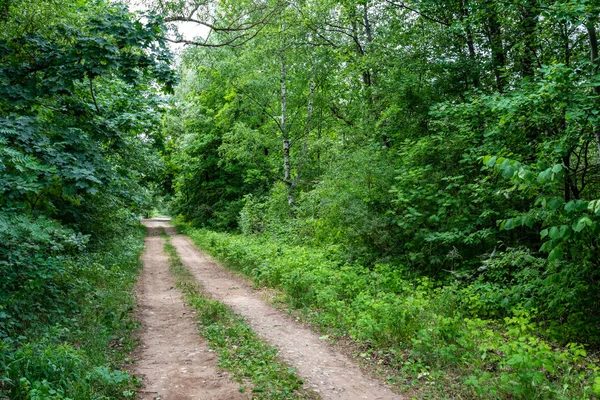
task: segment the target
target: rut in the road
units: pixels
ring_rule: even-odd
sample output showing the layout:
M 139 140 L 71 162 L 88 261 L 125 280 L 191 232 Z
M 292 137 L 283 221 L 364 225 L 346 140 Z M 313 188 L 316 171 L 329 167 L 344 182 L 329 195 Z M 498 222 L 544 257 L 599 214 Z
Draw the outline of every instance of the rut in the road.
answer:
M 324 399 L 370 399 L 403 399 L 381 383 L 364 375 L 356 364 L 344 355 L 336 351 L 318 337 L 316 333 L 294 321 L 264 301 L 241 280 L 229 273 L 196 248 L 186 236 L 174 235 L 172 242 L 184 263 L 203 286 L 205 293 L 228 305 L 247 319 L 251 327 L 271 344 L 278 348 L 282 359 L 297 369 L 299 375 L 307 382 L 307 388 L 316 391 Z
M 144 269 L 139 281 L 138 296 L 142 326 L 141 342 L 143 346 L 136 357 L 137 361 L 134 369 L 136 374 L 143 377 L 143 388 L 138 393 L 138 399 L 147 400 L 159 399 L 164 400 L 224 400 L 247 399 L 248 395 L 241 394 L 238 389 L 239 385 L 229 380 L 228 374 L 218 368 L 216 357 L 209 349 L 206 343 L 198 334 L 195 328 L 196 324 L 191 312 L 185 307 L 179 293 L 175 288 L 168 269 L 168 260 L 163 251 L 164 242 L 163 238 L 148 236 L 146 240 L 146 250 L 143 256 Z M 150 233 L 160 223 L 152 221 L 145 221 Z

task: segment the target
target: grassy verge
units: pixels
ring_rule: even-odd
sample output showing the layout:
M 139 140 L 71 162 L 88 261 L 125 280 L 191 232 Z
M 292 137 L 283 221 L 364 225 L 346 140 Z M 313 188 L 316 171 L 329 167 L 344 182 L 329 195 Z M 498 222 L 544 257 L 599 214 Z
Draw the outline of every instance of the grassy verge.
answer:
M 560 346 L 541 337 L 534 319 L 535 311 L 516 307 L 508 318 L 481 319 L 467 307 L 469 303 L 464 292 L 453 286 L 438 287 L 426 278 L 410 279 L 401 269 L 379 264 L 372 269 L 340 263 L 324 249 L 287 245 L 271 238 L 243 236 L 192 229 L 181 224 L 180 227 L 197 245 L 228 265 L 254 279 L 257 284 L 277 288 L 284 293 L 284 300 L 289 306 L 302 312 L 308 320 L 333 337 L 352 341 L 361 359 L 386 371 L 390 382 L 398 384 L 403 390 L 412 389 L 419 398 L 550 399 L 593 399 L 600 395 L 600 369 L 597 355 L 590 355 L 583 344 Z
M 217 352 L 219 359 L 219 366 L 229 371 L 241 383 L 239 391 L 246 391 L 246 381 L 251 388 L 253 398 L 262 399 L 290 399 L 311 398 L 311 394 L 302 389 L 302 382 L 295 374 L 293 370 L 279 359 L 277 350 L 260 339 L 247 324 L 244 319 L 233 312 L 229 307 L 202 294 L 199 284 L 183 264 L 174 247 L 167 241 L 165 245 L 165 250 L 169 256 L 170 270 L 175 278 L 177 287 L 184 295 L 186 304 L 197 311 L 199 333 L 208 341 L 210 347 Z
M 18 334 L 7 335 L 0 343 L 0 399 L 46 399 L 50 400 L 77 399 L 121 399 L 134 398 L 138 380 L 122 369 L 130 362 L 128 355 L 135 347 L 134 331 L 138 325 L 134 318 L 135 298 L 132 293 L 141 264 L 139 258 L 143 248 L 144 228 L 131 226 L 123 230 L 119 239 L 105 245 L 93 253 L 83 253 L 75 257 L 58 259 L 60 264 L 59 272 L 46 278 L 53 281 L 58 295 L 47 308 L 53 310 L 51 314 L 32 316 L 27 322 L 27 328 Z

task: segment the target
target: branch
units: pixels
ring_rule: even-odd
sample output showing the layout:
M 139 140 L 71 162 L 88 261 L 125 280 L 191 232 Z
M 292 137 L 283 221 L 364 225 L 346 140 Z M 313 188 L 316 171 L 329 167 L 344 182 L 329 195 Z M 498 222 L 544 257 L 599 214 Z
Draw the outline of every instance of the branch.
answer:
M 164 39 L 172 43 L 182 43 L 187 45 L 191 45 L 205 47 L 223 47 L 227 46 L 236 47 L 241 46 L 247 43 L 258 35 L 265 27 L 266 23 L 257 23 L 252 26 L 259 26 L 259 28 L 249 36 L 248 35 L 247 31 L 249 28 L 242 30 L 243 33 L 225 42 L 221 43 L 209 43 L 207 42 L 210 35 L 202 42 L 197 41 L 193 40 L 179 39 L 174 39 L 166 38 Z M 269 15 L 260 21 L 265 21 L 267 17 L 273 14 L 275 11 L 274 9 Z M 237 43 L 235 42 L 243 38 L 245 38 Z M 211 27 L 209 25 L 203 24 L 203 25 Z
M 205 41 L 201 42 L 193 40 L 179 39 L 175 39 L 165 38 L 168 42 L 175 43 L 182 43 L 188 45 L 198 46 L 205 47 L 223 47 L 228 46 L 237 47 L 243 45 L 255 37 L 259 33 L 257 32 L 251 36 L 246 38 L 240 42 L 234 43 L 239 39 L 243 38 L 247 36 L 246 34 L 239 35 L 228 41 L 221 43 L 208 43 Z
M 98 105 L 96 99 L 94 92 L 93 83 L 92 79 L 90 75 L 88 75 L 89 83 L 90 90 L 93 102 L 95 106 L 97 113 L 100 113 L 100 110 Z
M 386 0 L 387 3 L 391 5 L 405 9 L 418 15 L 432 22 L 434 22 L 440 24 L 444 26 L 449 27 L 451 26 L 451 24 L 433 17 L 424 14 L 420 11 L 411 7 L 410 7 L 403 3 L 397 3 L 391 0 Z
M 187 16 L 176 16 L 165 18 L 165 22 L 192 22 L 206 27 L 215 32 L 240 32 L 242 33 L 225 42 L 213 44 L 208 44 L 208 37 L 202 42 L 194 40 L 164 38 L 168 41 L 174 43 L 182 43 L 188 45 L 207 47 L 239 46 L 243 45 L 255 37 L 264 27 L 272 17 L 280 8 L 276 7 L 269 12 L 257 21 L 251 22 L 244 22 L 238 23 L 242 17 L 235 18 L 228 26 L 218 26 L 214 23 L 207 22 L 193 17 L 193 14 L 197 11 L 197 7 Z M 251 12 L 261 11 L 267 8 L 266 6 L 257 8 Z M 256 31 L 250 34 L 249 31 L 254 28 L 258 28 Z M 235 43 L 241 39 L 244 39 L 237 43 Z
M 164 22 L 190 22 L 205 26 L 215 31 L 220 32 L 234 32 L 245 31 L 261 24 L 263 20 L 258 21 L 247 26 L 244 26 L 244 24 L 241 24 L 235 27 L 230 26 L 224 27 L 219 27 L 213 24 L 209 23 L 190 17 L 177 16 L 177 17 L 166 18 Z
M 336 117 L 344 122 L 349 126 L 354 126 L 354 122 L 348 119 L 340 113 L 339 109 L 334 105 L 330 105 L 330 109 L 335 117 Z

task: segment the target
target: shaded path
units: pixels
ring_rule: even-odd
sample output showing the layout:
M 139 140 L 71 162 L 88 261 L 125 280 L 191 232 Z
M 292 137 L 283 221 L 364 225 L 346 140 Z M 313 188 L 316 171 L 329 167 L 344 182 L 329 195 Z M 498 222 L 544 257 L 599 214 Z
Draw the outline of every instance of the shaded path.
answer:
M 402 396 L 394 394 L 390 389 L 379 382 L 364 375 L 356 364 L 346 356 L 336 351 L 325 342 L 319 339 L 316 333 L 291 319 L 262 300 L 258 294 L 247 287 L 243 281 L 235 277 L 194 247 L 190 239 L 181 235 L 173 235 L 172 242 L 184 263 L 203 286 L 207 294 L 230 306 L 239 314 L 246 317 L 251 327 L 271 344 L 278 348 L 282 359 L 298 370 L 299 376 L 303 378 L 307 387 L 319 393 L 323 399 L 362 399 L 375 400 L 402 399 Z
M 239 392 L 237 383 L 230 381 L 228 374 L 217 367 L 217 359 L 214 353 L 210 352 L 206 343 L 196 331 L 196 323 L 191 312 L 184 305 L 179 292 L 175 288 L 168 269 L 168 260 L 163 251 L 164 240 L 157 236 L 148 236 L 146 240 L 146 249 L 142 258 L 144 266 L 138 285 L 138 300 L 142 325 L 141 349 L 136 355 L 135 374 L 143 377 L 143 388 L 138 391 L 137 399 L 148 400 L 226 400 L 247 399 L 248 395 Z M 148 233 L 156 235 L 163 231 L 158 226 L 167 222 L 147 220 L 143 222 L 148 228 Z

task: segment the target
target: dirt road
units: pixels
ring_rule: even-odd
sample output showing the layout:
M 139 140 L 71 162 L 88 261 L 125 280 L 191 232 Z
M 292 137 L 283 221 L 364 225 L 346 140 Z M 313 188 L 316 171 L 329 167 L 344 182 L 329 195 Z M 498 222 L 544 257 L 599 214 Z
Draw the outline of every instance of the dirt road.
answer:
M 143 387 L 138 393 L 138 399 L 147 400 L 198 400 L 202 399 L 213 400 L 248 399 L 249 395 L 244 395 L 238 391 L 239 384 L 232 382 L 226 373 L 217 367 L 216 357 L 196 330 L 193 315 L 184 305 L 179 293 L 175 288 L 168 269 L 168 260 L 163 252 L 164 240 L 157 236 L 147 236 L 146 241 L 146 250 L 142 258 L 144 267 L 138 286 L 138 298 L 142 328 L 141 338 L 142 346 L 136 357 L 134 372 L 143 378 Z
M 193 246 L 187 237 L 175 234 L 166 221 L 148 220 L 143 222 L 150 230 L 165 226 L 172 237 L 172 242 L 184 263 L 204 288 L 205 293 L 230 306 L 239 314 L 245 317 L 253 329 L 268 342 L 278 349 L 283 360 L 298 370 L 298 375 L 304 379 L 306 387 L 316 392 L 324 399 L 350 400 L 355 399 L 402 399 L 383 384 L 364 375 L 356 364 L 346 356 L 336 351 L 314 332 L 290 318 L 267 303 L 242 280 L 234 276 Z M 183 308 L 173 308 L 171 296 L 179 296 L 175 293 L 169 293 L 168 289 L 172 284 L 166 271 L 158 275 L 156 264 L 167 264 L 163 254 L 155 249 L 160 238 L 148 238 L 148 252 L 144 257 L 145 269 L 142 284 L 146 291 L 152 288 L 152 296 L 141 296 L 140 302 L 159 302 L 161 307 L 172 307 L 167 312 L 172 316 L 171 324 L 181 323 L 173 319 L 192 321 L 183 312 Z M 166 350 L 169 354 L 169 358 L 161 368 L 175 373 L 183 367 L 176 362 L 186 360 L 183 354 L 196 352 L 199 347 L 173 338 L 174 329 L 166 329 L 162 336 L 154 339 L 163 347 L 162 352 L 152 351 L 153 341 L 144 341 L 147 347 L 141 355 L 141 364 L 146 356 L 163 354 Z M 161 381 L 170 381 L 169 374 L 160 373 L 152 375 Z M 149 364 L 140 371 L 149 377 L 153 366 Z M 178 351 L 170 350 L 171 342 L 177 341 Z M 189 398 L 222 398 L 220 397 L 184 397 Z M 162 400 L 169 400 L 177 398 L 165 396 Z M 224 382 L 216 381 L 223 385 L 222 390 L 226 390 Z M 197 357 L 206 354 L 201 351 L 197 353 Z M 222 397 L 233 399 L 240 397 L 238 392 L 236 397 Z M 183 349 L 188 345 L 193 348 L 189 350 Z M 187 340 L 188 333 L 182 333 Z M 186 387 L 192 383 L 186 380 Z M 179 358 L 173 354 L 182 354 Z M 196 379 L 201 381 L 206 378 Z M 142 397 L 148 399 L 153 397 Z

